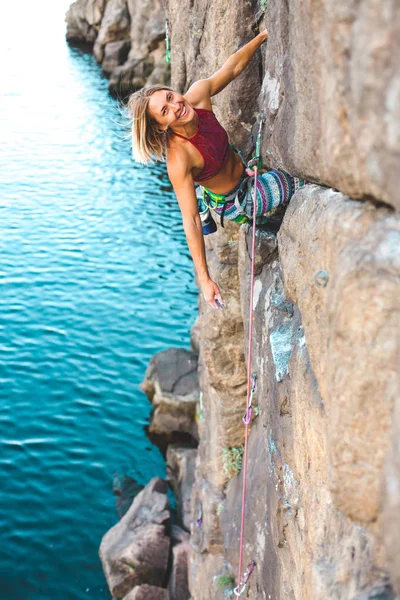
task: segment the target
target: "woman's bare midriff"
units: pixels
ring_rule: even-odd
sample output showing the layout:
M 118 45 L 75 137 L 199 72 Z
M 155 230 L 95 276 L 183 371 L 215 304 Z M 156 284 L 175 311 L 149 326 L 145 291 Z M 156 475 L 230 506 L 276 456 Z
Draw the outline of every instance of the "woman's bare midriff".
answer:
M 239 181 L 244 171 L 244 167 L 240 157 L 230 146 L 229 149 L 227 158 L 223 167 L 219 173 L 210 179 L 201 181 L 201 185 L 207 188 L 214 193 L 219 194 L 225 194 L 232 190 Z M 202 171 L 194 168 L 193 173 L 194 179 L 196 179 L 196 175 Z

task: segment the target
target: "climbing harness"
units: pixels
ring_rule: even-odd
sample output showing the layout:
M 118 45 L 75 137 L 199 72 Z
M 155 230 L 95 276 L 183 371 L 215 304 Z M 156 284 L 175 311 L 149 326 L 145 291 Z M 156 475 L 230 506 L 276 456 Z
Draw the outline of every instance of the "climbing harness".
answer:
M 170 46 L 169 27 L 169 21 L 167 18 L 165 21 L 165 34 L 166 54 L 166 62 L 169 63 L 170 63 Z
M 261 167 L 262 163 L 261 150 L 261 141 L 262 127 L 264 120 L 264 115 L 260 113 L 259 120 L 259 129 L 256 144 L 256 154 L 248 164 L 247 174 L 254 176 L 253 218 L 251 266 L 250 304 L 249 311 L 249 338 L 247 368 L 247 399 L 246 410 L 243 420 L 245 427 L 245 439 L 243 459 L 243 477 L 242 500 L 239 559 L 238 578 L 237 577 L 238 585 L 234 590 L 235 596 L 241 596 L 244 592 L 246 588 L 248 580 L 255 567 L 255 562 L 251 561 L 242 577 L 243 548 L 244 542 L 245 511 L 247 463 L 248 447 L 249 427 L 252 415 L 252 403 L 256 385 L 256 375 L 251 373 L 252 357 L 253 321 L 253 304 L 254 290 L 255 268 L 256 225 L 257 205 L 257 185 L 258 171 Z
M 256 565 L 255 561 L 252 560 L 247 566 L 247 568 L 243 576 L 242 582 L 235 588 L 234 587 L 234 592 L 236 596 L 240 596 L 245 590 L 247 585 L 248 580 L 254 569 Z

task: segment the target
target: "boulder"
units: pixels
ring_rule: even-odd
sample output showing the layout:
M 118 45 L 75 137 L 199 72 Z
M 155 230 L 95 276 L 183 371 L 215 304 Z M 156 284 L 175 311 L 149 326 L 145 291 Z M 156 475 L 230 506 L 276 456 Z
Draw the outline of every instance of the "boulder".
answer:
M 190 534 L 186 531 L 177 525 L 172 523 L 171 528 L 171 541 L 173 546 L 182 542 L 188 542 L 190 539 Z
M 135 586 L 135 588 L 124 597 L 123 600 L 169 600 L 168 594 L 167 590 L 162 588 L 149 585 L 145 584 L 140 586 Z
M 128 42 L 123 48 L 127 50 L 123 61 L 117 63 L 115 66 L 123 63 L 126 59 L 130 49 L 130 42 L 129 38 L 130 26 L 130 16 L 127 4 L 127 0 L 109 0 L 107 3 L 101 25 L 93 50 L 96 60 L 102 64 L 104 57 L 104 48 L 112 42 L 123 41 Z
M 205 553 L 209 552 L 215 555 L 222 551 L 223 541 L 219 517 L 224 505 L 224 494 L 220 486 L 213 486 L 197 471 L 195 483 L 191 497 L 191 503 L 192 519 L 190 532 L 192 537 L 190 538 L 192 549 L 197 553 Z
M 166 482 L 158 478 L 154 478 L 135 499 L 125 516 L 113 527 L 103 537 L 99 551 L 104 573 L 111 593 L 115 598 L 122 598 L 136 585 L 140 585 L 144 583 L 159 587 L 163 586 L 168 564 L 170 540 L 166 534 L 165 527 L 170 517 L 167 492 L 168 487 Z
M 131 505 L 133 500 L 143 488 L 143 486 L 139 484 L 132 478 L 127 475 L 120 475 L 115 472 L 113 480 L 113 492 L 116 497 L 116 506 L 118 515 L 120 519 L 125 515 Z
M 67 29 L 66 36 L 67 40 L 72 41 L 88 43 L 93 44 L 97 37 L 100 29 L 101 23 L 106 6 L 108 0 L 75 0 L 71 5 L 66 15 Z
M 128 8 L 131 20 L 131 26 L 130 35 L 132 43 L 132 49 L 129 59 L 141 59 L 157 46 L 159 42 L 164 41 L 165 35 L 165 4 L 163 0 L 127 0 Z
M 197 439 L 197 427 L 195 421 L 196 404 L 199 399 L 199 387 L 197 371 L 197 355 L 182 348 L 173 348 L 156 354 L 151 360 L 145 375 L 145 379 L 141 386 L 142 390 L 146 393 L 154 408 L 149 428 L 149 435 L 153 441 L 165 449 L 165 444 L 180 440 Z
M 170 79 L 170 67 L 165 58 L 165 18 L 164 5 L 161 0 L 151 0 L 147 1 L 127 0 L 131 23 L 130 32 L 131 48 L 126 63 L 113 70 L 110 77 L 109 88 L 111 94 L 121 98 L 126 98 L 130 94 L 143 86 L 157 83 L 168 84 Z
M 176 498 L 177 506 L 178 519 L 184 525 L 187 530 L 190 530 L 191 518 L 191 510 L 190 506 L 191 500 L 191 494 L 194 482 L 194 475 L 197 450 L 193 448 L 183 447 L 176 444 L 169 444 L 166 457 L 167 461 L 167 472 L 170 478 L 173 490 Z
M 172 395 L 189 400 L 197 400 L 198 396 L 197 355 L 182 348 L 171 348 L 153 356 L 145 375 L 145 379 L 141 386 L 141 388 L 147 395 L 152 403 L 156 405 L 162 401 L 164 396 Z
M 188 558 L 190 547 L 189 542 L 182 542 L 172 548 L 172 569 L 168 587 L 170 600 L 189 600 L 190 594 L 188 584 Z
M 124 41 L 109 42 L 104 48 L 104 57 L 102 63 L 102 68 L 105 74 L 109 74 L 119 66 L 125 62 L 129 52 L 130 46 L 130 40 L 122 40 Z

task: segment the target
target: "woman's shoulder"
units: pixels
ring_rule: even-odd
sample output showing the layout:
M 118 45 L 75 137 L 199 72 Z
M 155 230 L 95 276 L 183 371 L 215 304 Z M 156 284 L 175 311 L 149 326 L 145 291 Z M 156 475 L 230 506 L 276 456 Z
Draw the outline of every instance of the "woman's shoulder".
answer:
M 198 80 L 191 86 L 184 96 L 187 101 L 196 109 L 212 111 L 211 99 L 210 95 L 209 86 L 208 80 Z

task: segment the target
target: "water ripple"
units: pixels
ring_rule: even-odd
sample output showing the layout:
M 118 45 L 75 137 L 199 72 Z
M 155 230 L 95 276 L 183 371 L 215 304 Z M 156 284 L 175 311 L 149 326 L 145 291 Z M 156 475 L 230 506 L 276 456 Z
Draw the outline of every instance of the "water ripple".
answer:
M 2 141 L 0 149 L 0 254 L 0 464 L 3 491 L 0 495 L 0 600 L 76 600 L 109 598 L 96 551 L 103 533 L 116 522 L 115 500 L 112 493 L 113 473 L 128 473 L 143 484 L 152 476 L 165 474 L 164 460 L 143 434 L 151 407 L 138 387 L 152 353 L 173 345 L 187 346 L 196 306 L 196 291 L 179 212 L 163 166 L 133 166 L 118 107 L 107 92 L 107 84 L 92 56 L 67 47 L 64 41 L 64 14 L 70 0 L 42 0 L 40 12 L 34 3 L 8 3 L 0 41 L 3 59 L 0 122 Z M 6 25 L 11 22 L 19 22 L 19 37 Z M 40 79 L 40 94 L 37 83 L 38 64 L 47 72 Z

